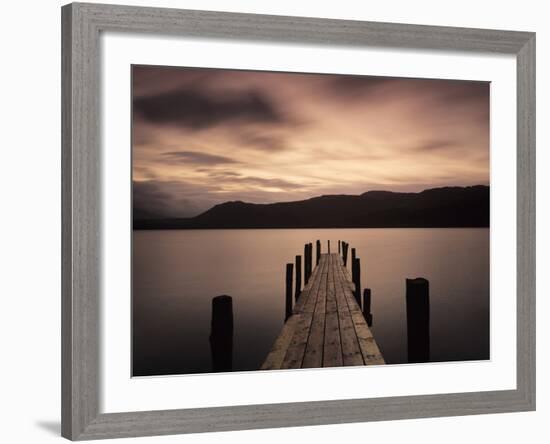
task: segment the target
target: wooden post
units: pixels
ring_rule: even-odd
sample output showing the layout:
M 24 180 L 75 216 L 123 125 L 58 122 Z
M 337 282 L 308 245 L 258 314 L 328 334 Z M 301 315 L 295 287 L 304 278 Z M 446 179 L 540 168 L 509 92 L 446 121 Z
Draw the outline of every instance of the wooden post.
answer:
M 352 267 L 354 262 L 354 261 L 356 257 L 356 249 L 354 248 L 353 247 L 351 251 L 351 255 Z
M 430 362 L 430 316 L 429 293 L 429 281 L 423 278 L 418 278 L 414 279 L 406 279 L 406 300 L 407 322 L 408 363 Z
M 340 256 L 341 252 L 341 242 L 342 241 L 338 240 L 338 253 Z
M 331 253 L 330 246 L 330 240 L 326 241 L 328 242 L 328 247 L 327 251 L 329 255 Z
M 354 258 L 352 262 L 352 280 L 355 286 L 354 296 L 360 308 L 361 306 L 361 288 L 360 265 L 360 258 Z
M 320 260 L 321 250 L 321 245 L 320 240 L 317 240 L 316 243 L 316 265 L 318 265 Z
M 343 260 L 345 268 L 347 266 L 348 254 L 348 250 L 349 244 L 346 242 L 344 242 L 343 247 Z
M 292 307 L 293 301 L 292 294 L 293 272 L 293 264 L 289 262 L 286 266 L 286 281 L 285 304 L 285 322 L 292 314 Z
M 295 300 L 297 300 L 301 292 L 302 270 L 301 256 L 300 255 L 296 255 L 295 259 L 296 273 L 296 278 L 295 283 L 296 281 L 295 292 Z
M 212 363 L 213 372 L 223 372 L 232 370 L 233 333 L 233 319 L 232 300 L 231 296 L 226 295 L 222 295 L 212 298 L 212 305 L 210 341 Z
M 366 320 L 369 327 L 372 326 L 371 300 L 371 289 L 367 288 L 365 288 L 363 294 L 363 313 L 365 320 Z
M 309 272 L 309 276 L 310 278 L 312 273 L 313 267 L 313 243 L 311 243 L 309 244 L 310 252 L 310 261 Z
M 308 266 L 309 248 L 309 244 L 305 244 L 304 247 L 304 284 L 305 286 L 308 282 Z

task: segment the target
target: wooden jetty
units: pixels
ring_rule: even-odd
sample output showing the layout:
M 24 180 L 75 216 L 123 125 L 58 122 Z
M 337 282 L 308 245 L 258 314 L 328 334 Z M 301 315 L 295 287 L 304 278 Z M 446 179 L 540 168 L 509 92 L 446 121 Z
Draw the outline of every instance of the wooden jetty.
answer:
M 265 370 L 274 369 L 310 368 L 346 366 L 377 365 L 386 364 L 368 325 L 360 306 L 360 288 L 356 288 L 344 263 L 347 259 L 347 244 L 342 243 L 344 258 L 336 253 L 318 253 L 315 270 L 311 270 L 311 244 L 306 245 L 305 269 L 306 275 L 304 288 L 300 292 L 295 304 L 291 309 L 287 306 L 286 322 L 261 368 Z M 292 279 L 292 267 L 287 267 L 287 282 L 289 271 Z M 287 283 L 287 302 L 289 288 Z M 368 293 L 370 303 L 370 289 Z

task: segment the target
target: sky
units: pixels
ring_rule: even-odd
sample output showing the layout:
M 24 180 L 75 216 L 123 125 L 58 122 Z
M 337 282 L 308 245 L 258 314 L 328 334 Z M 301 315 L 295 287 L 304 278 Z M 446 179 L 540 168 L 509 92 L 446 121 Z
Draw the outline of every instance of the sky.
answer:
M 237 200 L 255 203 L 287 202 L 330 194 L 359 194 L 372 190 L 416 192 L 435 187 L 489 184 L 489 82 L 245 71 L 170 67 L 132 66 L 132 136 L 134 217 L 138 218 L 159 217 L 193 217 L 220 203 Z

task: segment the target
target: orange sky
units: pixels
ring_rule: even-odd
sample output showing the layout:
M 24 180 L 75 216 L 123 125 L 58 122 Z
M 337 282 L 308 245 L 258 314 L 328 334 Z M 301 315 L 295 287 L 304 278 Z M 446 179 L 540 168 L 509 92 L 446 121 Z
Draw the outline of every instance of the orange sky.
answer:
M 301 74 L 134 66 L 133 71 L 133 168 L 134 214 L 138 217 L 184 217 L 196 215 L 216 204 L 231 200 L 240 200 L 258 203 L 298 200 L 324 194 L 360 194 L 368 190 L 415 191 L 441 186 L 489 184 L 489 83 L 481 82 L 388 78 L 357 76 Z

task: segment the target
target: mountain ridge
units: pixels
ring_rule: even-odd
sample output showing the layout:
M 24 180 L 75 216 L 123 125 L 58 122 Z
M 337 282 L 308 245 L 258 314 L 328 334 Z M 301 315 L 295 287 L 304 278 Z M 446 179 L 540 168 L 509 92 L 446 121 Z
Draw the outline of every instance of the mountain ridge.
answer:
M 137 230 L 142 229 L 188 229 L 317 228 L 367 228 L 472 227 L 489 227 L 489 203 L 490 187 L 483 184 L 465 187 L 444 187 L 427 189 L 420 192 L 396 192 L 380 190 L 373 190 L 357 195 L 322 195 L 299 201 L 259 204 L 237 201 L 222 202 L 194 217 L 188 218 L 154 219 L 134 219 L 133 228 Z

